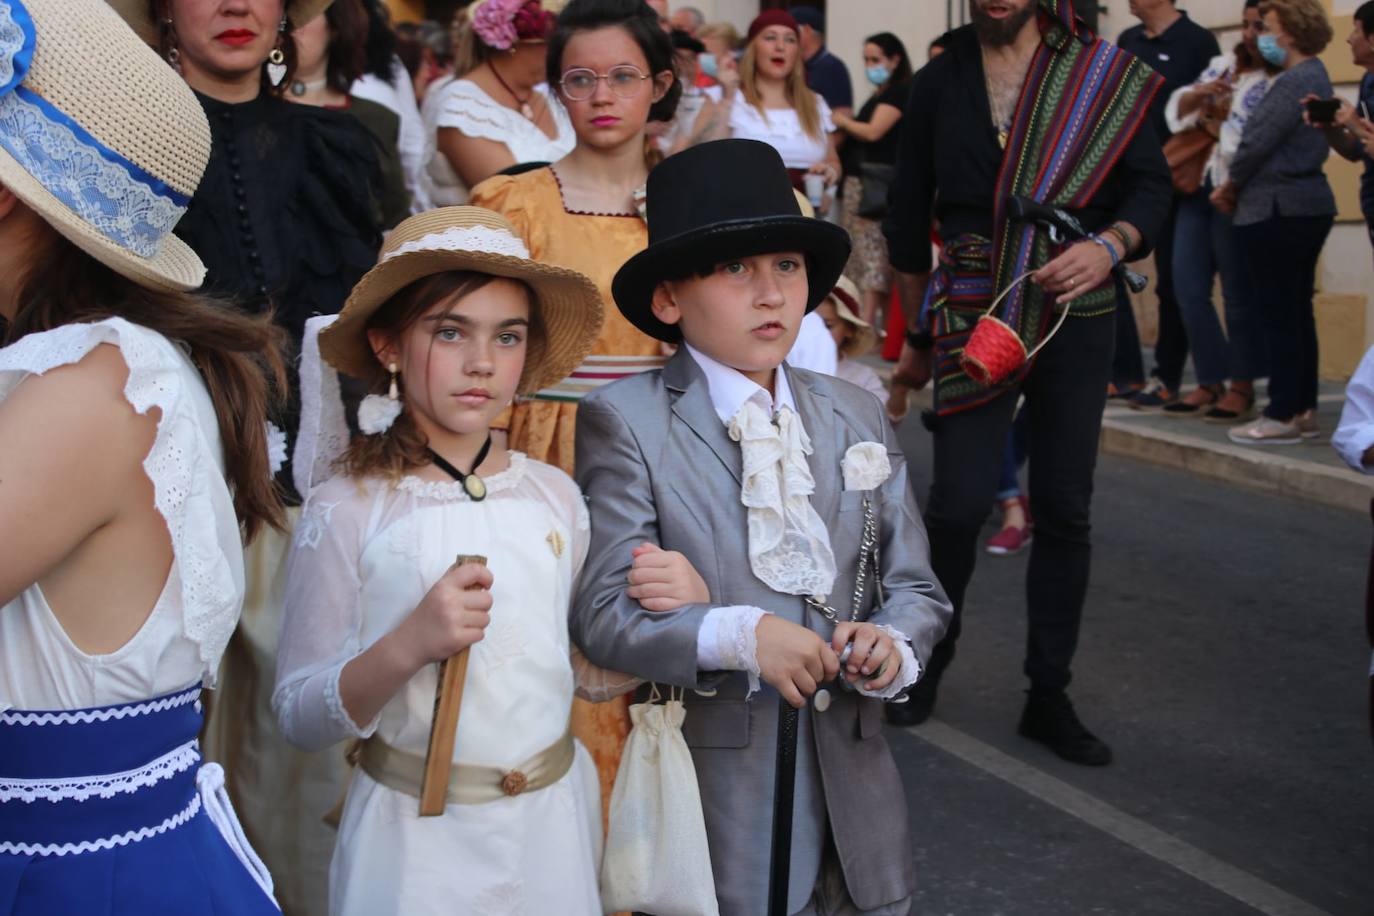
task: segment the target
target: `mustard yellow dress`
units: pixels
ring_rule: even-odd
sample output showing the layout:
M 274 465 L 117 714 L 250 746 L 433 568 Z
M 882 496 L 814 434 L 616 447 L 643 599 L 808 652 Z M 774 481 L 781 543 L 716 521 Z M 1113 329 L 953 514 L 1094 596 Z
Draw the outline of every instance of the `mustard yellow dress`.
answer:
M 642 361 L 626 361 L 626 365 L 644 367 L 662 363 L 660 343 L 639 331 L 620 314 L 611 293 L 612 278 L 626 260 L 647 246 L 647 226 L 638 213 L 608 214 L 572 211 L 566 207 L 554 169 L 547 167 L 515 176 L 495 176 L 474 187 L 469 203 L 501 213 L 521 235 L 535 260 L 580 271 L 594 281 L 602 297 L 605 320 L 592 356 L 643 357 Z M 519 403 L 509 417 L 509 446 L 531 457 L 573 473 L 576 402 L 536 400 Z M 628 712 L 629 696 L 606 703 L 590 704 L 577 699 L 573 713 L 573 732 L 591 752 L 600 776 L 603 805 L 608 805 L 621 753 L 630 727 Z

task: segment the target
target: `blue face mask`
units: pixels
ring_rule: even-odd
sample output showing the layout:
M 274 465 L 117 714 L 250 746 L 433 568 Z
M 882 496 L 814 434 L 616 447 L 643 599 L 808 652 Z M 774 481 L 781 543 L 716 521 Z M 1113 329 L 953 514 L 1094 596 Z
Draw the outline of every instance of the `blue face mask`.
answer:
M 876 86 L 880 86 L 888 81 L 891 75 L 889 70 L 886 66 L 880 65 L 866 68 L 866 76 L 871 83 Z
M 1258 51 L 1265 61 L 1276 67 L 1283 67 L 1288 51 L 1279 45 L 1277 38 L 1273 34 L 1267 33 L 1259 36 L 1257 41 Z
M 718 74 L 718 66 L 715 55 L 709 52 L 698 54 L 697 61 L 700 72 L 711 78 L 715 78 Z

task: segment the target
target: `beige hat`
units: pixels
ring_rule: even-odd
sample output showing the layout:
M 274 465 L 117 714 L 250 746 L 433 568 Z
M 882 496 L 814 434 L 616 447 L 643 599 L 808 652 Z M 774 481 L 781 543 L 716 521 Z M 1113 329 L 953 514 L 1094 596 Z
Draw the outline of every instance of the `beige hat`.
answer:
M 604 314 L 600 296 L 592 281 L 576 271 L 532 261 L 524 242 L 505 219 L 493 211 L 475 207 L 449 207 L 432 210 L 407 218 L 390 233 L 380 253 L 378 263 L 355 286 L 337 320 L 319 334 L 321 356 L 339 371 L 363 379 L 373 377 L 379 366 L 365 333 L 368 319 L 397 292 L 420 278 L 451 271 L 471 271 L 524 281 L 534 292 L 544 333 L 543 341 L 531 340 L 518 391 L 523 394 L 533 393 L 562 381 L 583 362 L 600 334 Z
M 873 349 L 877 339 L 876 333 L 870 324 L 862 320 L 858 314 L 860 307 L 860 294 L 856 285 L 846 276 L 842 275 L 826 300 L 834 305 L 838 318 L 854 327 L 854 332 L 846 341 L 842 349 L 846 357 L 860 356 L 866 354 Z
M 156 47 L 159 40 L 159 33 L 153 10 L 154 0 L 108 0 L 109 4 L 121 15 L 146 43 Z M 286 0 L 286 13 L 292 27 L 297 28 L 305 25 L 330 6 L 333 0 Z
M 196 189 L 208 161 L 211 141 L 207 120 L 191 89 L 100 0 L 0 0 L 0 182 L 59 232 L 90 255 L 138 284 L 156 288 L 186 290 L 199 287 L 206 271 L 199 257 L 172 233 Z

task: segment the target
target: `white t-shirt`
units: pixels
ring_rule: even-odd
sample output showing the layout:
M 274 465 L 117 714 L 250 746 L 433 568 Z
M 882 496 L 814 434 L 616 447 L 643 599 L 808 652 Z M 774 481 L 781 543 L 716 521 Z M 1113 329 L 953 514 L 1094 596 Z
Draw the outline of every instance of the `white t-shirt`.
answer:
M 835 131 L 830 108 L 823 98 L 817 95 L 822 134 L 817 138 L 803 132 L 797 112 L 790 109 L 768 109 L 762 112 L 746 101 L 742 92 L 737 91 L 731 111 L 730 125 L 733 138 L 759 140 L 773 146 L 780 154 L 786 167 L 792 169 L 806 169 L 826 159 L 829 152 L 829 135 Z

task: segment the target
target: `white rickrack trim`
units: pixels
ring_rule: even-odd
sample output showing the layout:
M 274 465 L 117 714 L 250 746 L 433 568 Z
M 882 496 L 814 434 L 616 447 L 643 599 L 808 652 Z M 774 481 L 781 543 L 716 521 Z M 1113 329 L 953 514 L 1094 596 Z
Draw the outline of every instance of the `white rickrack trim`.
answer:
M 193 739 L 143 766 L 114 774 L 50 779 L 0 779 L 0 802 L 21 801 L 29 803 L 39 800 L 55 802 L 70 800 L 83 802 L 94 796 L 107 799 L 121 793 L 130 794 L 168 779 L 191 768 L 200 758 L 197 741 Z
M 201 793 L 196 793 L 186 808 L 157 825 L 91 841 L 76 843 L 48 844 L 33 844 L 0 840 L 0 854 L 36 856 L 56 856 L 77 855 L 106 850 L 151 838 L 182 826 L 198 814 L 202 806 Z
M 404 243 L 382 256 L 382 263 L 405 254 L 422 251 L 457 251 L 503 255 L 530 260 L 529 250 L 521 239 L 508 231 L 481 226 L 454 227 L 413 240 Z
M 16 725 L 20 726 L 39 725 L 91 724 L 164 711 L 193 703 L 199 708 L 199 689 L 143 703 L 92 710 L 33 712 L 12 711 L 0 712 L 0 725 Z

